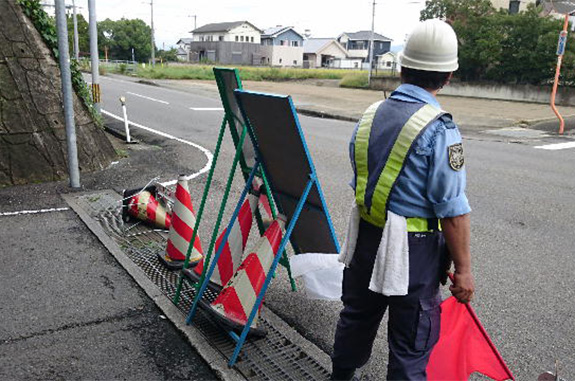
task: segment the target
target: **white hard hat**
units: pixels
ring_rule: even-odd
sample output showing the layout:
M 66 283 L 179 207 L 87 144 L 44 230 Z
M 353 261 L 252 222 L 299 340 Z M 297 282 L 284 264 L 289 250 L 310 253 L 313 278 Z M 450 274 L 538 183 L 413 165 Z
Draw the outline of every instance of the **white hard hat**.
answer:
M 440 20 L 434 19 L 430 19 L 422 22 L 414 29 L 408 38 L 404 49 L 399 55 L 400 65 L 403 67 L 425 71 L 448 72 L 452 72 L 458 69 L 458 46 L 456 34 L 450 25 Z

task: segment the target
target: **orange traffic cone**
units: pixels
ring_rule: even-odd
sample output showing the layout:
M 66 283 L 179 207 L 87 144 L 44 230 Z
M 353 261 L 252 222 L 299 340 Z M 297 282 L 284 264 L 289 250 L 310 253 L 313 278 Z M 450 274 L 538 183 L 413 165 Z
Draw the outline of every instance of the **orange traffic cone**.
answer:
M 160 260 L 171 270 L 182 269 L 191 239 L 196 221 L 187 179 L 184 175 L 180 175 L 176 188 L 174 204 L 172 214 L 172 222 L 169 230 L 166 250 L 165 254 L 158 253 Z M 199 236 L 196 235 L 190 255 L 189 263 L 190 267 L 196 266 L 203 257 L 203 251 L 201 245 Z
M 224 243 L 224 247 L 218 260 L 216 268 L 210 280 L 210 287 L 218 292 L 229 281 L 237 269 L 241 262 L 252 225 L 253 221 L 253 214 L 258 204 L 258 194 L 249 194 L 243 204 L 235 221 L 232 226 L 228 240 Z M 189 269 L 183 270 L 184 274 L 195 283 L 199 281 L 204 268 L 204 261 L 202 260 L 193 270 Z M 216 242 L 216 252 L 220 246 L 228 228 L 226 228 L 221 233 Z
M 127 215 L 132 216 L 156 227 L 167 229 L 171 226 L 171 217 L 164 207 L 156 199 L 153 194 L 154 188 L 150 187 L 134 194 L 130 191 L 124 191 L 124 199 L 123 204 L 124 208 L 123 213 L 124 221 L 128 220 Z
M 232 278 L 226 285 L 218 296 L 209 306 L 208 311 L 212 313 L 222 325 L 231 330 L 242 330 L 247 323 L 250 314 L 256 302 L 257 297 L 263 286 L 281 242 L 285 225 L 285 220 L 283 216 L 279 216 L 273 222 L 257 244 L 253 252 L 246 257 Z M 253 334 L 261 334 L 257 328 L 257 314 L 249 331 Z

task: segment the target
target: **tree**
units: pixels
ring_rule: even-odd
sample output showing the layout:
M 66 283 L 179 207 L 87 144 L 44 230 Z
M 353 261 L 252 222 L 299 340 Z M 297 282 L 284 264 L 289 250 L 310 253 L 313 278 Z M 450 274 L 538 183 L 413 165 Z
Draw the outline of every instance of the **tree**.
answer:
M 79 48 L 80 56 L 84 55 L 88 55 L 90 50 L 89 39 L 89 25 L 85 18 L 84 18 L 82 14 L 78 13 L 77 16 L 78 33 L 79 43 Z M 73 17 L 72 15 L 67 15 L 67 22 L 68 34 L 69 40 L 70 52 L 73 52 L 73 47 L 74 45 L 73 40 L 74 36 Z
M 510 14 L 504 10 L 495 11 L 488 0 L 431 0 L 426 2 L 426 7 L 421 13 L 421 19 L 434 18 L 447 18 L 458 35 L 460 67 L 455 76 L 464 81 L 480 81 L 485 80 L 503 83 L 525 83 L 538 85 L 549 83 L 553 78 L 556 59 L 555 52 L 558 34 L 561 29 L 561 21 L 548 17 L 541 17 L 539 8 L 531 4 L 526 11 L 515 14 Z M 570 36 L 564 60 L 563 83 L 572 83 L 575 79 L 575 40 Z
M 99 51 L 103 54 L 106 46 L 108 50 L 108 58 L 122 60 L 132 60 L 132 49 L 134 49 L 135 59 L 141 62 L 146 62 L 151 56 L 151 29 L 142 19 L 127 19 L 123 18 L 116 21 L 108 19 L 98 23 L 98 28 L 99 40 L 98 38 Z
M 420 18 L 421 21 L 434 18 L 443 19 L 451 23 L 456 20 L 464 23 L 470 18 L 474 18 L 486 16 L 494 13 L 495 9 L 492 5 L 490 0 L 427 0 L 425 9 L 421 11 Z
M 177 51 L 177 49 L 173 48 L 172 48 L 168 50 L 159 50 L 157 54 L 157 60 L 161 59 L 164 61 L 169 61 L 174 62 L 178 60 Z

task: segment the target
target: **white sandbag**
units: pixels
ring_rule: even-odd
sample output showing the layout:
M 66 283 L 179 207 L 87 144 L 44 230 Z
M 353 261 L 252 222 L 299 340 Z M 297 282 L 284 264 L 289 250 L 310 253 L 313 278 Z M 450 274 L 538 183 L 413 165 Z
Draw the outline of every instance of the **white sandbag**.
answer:
M 338 262 L 338 254 L 307 253 L 295 255 L 290 258 L 290 265 L 293 278 L 301 277 L 304 282 L 306 295 L 309 299 L 332 300 L 340 300 L 342 293 L 342 285 L 344 264 Z

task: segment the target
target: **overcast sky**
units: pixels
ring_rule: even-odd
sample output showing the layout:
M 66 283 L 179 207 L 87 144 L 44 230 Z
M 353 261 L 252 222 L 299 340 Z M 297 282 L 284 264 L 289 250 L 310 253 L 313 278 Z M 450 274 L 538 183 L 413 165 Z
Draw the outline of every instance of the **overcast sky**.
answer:
M 174 46 L 180 37 L 190 37 L 189 32 L 193 29 L 194 21 L 193 15 L 197 16 L 197 27 L 210 23 L 247 20 L 260 29 L 277 26 L 294 26 L 298 32 L 302 33 L 307 29 L 311 30 L 312 37 L 337 37 L 340 33 L 371 29 L 371 20 L 372 0 L 292 0 L 288 1 L 268 0 L 154 0 L 154 23 L 158 48 Z M 393 45 L 401 45 L 405 37 L 419 20 L 419 12 L 424 6 L 425 0 L 378 0 L 376 6 L 375 31 L 394 40 Z M 96 12 L 98 21 L 108 18 L 115 20 L 122 18 L 139 18 L 150 24 L 150 0 L 96 0 Z M 87 0 L 76 0 L 76 5 L 83 8 L 79 10 L 87 19 L 88 11 Z M 72 5 L 72 0 L 65 0 L 68 5 Z

